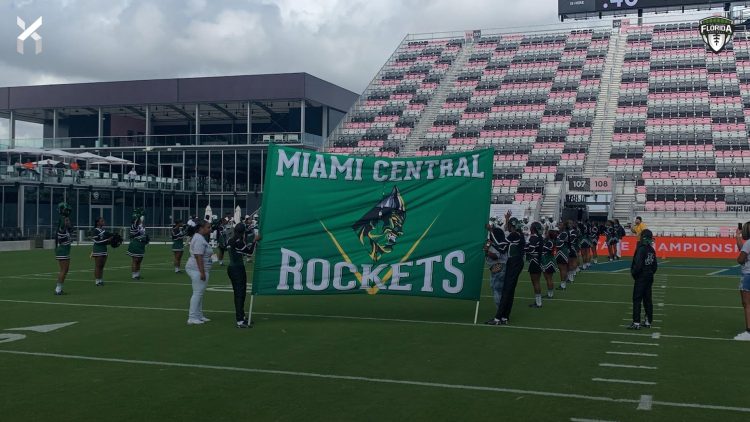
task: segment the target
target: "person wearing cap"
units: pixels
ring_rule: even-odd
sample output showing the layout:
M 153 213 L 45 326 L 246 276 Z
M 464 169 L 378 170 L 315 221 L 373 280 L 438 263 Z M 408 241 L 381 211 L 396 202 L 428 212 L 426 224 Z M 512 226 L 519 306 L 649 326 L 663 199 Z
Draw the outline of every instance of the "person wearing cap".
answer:
M 507 253 L 507 258 L 505 274 L 500 301 L 496 314 L 494 318 L 485 323 L 489 325 L 505 325 L 509 324 L 509 318 L 512 308 L 518 279 L 524 267 L 524 258 L 525 240 L 522 233 L 523 226 L 522 222 L 515 218 L 510 218 L 510 213 L 506 213 L 506 228 L 509 232 L 505 241 L 500 244 L 500 253 Z
M 742 226 L 736 233 L 736 238 L 737 246 L 740 251 L 736 262 L 741 266 L 740 292 L 745 318 L 746 330 L 734 337 L 735 340 L 750 341 L 750 259 L 747 258 L 750 254 L 750 222 L 746 222 Z
M 642 326 L 650 329 L 653 315 L 652 288 L 655 274 L 658 268 L 655 249 L 653 247 L 653 236 L 651 230 L 645 229 L 639 232 L 640 237 L 635 254 L 631 263 L 631 274 L 634 280 L 634 285 L 632 298 L 633 304 L 632 322 L 628 329 L 639 330 Z M 641 304 L 645 308 L 646 318 L 641 326 Z

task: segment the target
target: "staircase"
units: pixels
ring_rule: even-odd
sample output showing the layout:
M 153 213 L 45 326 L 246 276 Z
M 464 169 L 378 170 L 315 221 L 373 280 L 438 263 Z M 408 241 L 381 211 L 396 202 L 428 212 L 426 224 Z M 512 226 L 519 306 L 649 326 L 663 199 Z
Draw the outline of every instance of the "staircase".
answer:
M 553 217 L 557 222 L 560 208 L 560 197 L 562 193 L 562 186 L 563 182 L 559 181 L 554 181 L 545 183 L 543 200 L 540 209 L 540 215 L 536 216 L 537 220 L 542 217 Z
M 434 94 L 423 111 L 418 122 L 407 138 L 400 153 L 401 156 L 414 156 L 416 152 L 422 144 L 425 139 L 426 133 L 433 124 L 438 114 L 446 100 L 457 78 L 460 71 L 464 69 L 473 51 L 473 43 L 469 42 L 462 48 L 446 74 L 441 80 Z
M 636 194 L 635 190 L 636 186 L 636 181 L 618 181 L 613 192 L 614 198 L 614 205 L 612 209 L 612 213 L 611 218 L 621 220 L 621 222 L 630 221 L 634 218 L 633 212 L 633 208 L 636 203 Z
M 611 37 L 611 44 L 606 58 L 604 70 L 602 75 L 598 102 L 596 107 L 591 144 L 588 151 L 584 169 L 584 176 L 588 177 L 603 176 L 607 174 L 608 161 L 610 156 L 616 114 L 619 98 L 625 47 L 627 43 L 626 34 L 622 32 L 618 32 Z

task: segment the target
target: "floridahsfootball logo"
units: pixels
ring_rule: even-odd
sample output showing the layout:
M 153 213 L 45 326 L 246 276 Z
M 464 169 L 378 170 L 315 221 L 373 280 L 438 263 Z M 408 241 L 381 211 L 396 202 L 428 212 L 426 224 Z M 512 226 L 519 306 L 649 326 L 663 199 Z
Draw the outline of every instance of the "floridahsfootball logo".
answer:
M 398 187 L 394 186 L 390 194 L 384 197 L 371 209 L 358 220 L 352 227 L 362 245 L 369 244 L 369 255 L 373 262 L 378 262 L 383 255 L 392 252 L 399 237 L 403 235 L 403 229 L 406 217 L 406 205 Z
M 725 47 L 728 42 L 733 38 L 734 30 L 731 20 L 723 17 L 711 17 L 700 20 L 699 32 L 703 39 L 705 44 L 716 54 L 720 53 Z

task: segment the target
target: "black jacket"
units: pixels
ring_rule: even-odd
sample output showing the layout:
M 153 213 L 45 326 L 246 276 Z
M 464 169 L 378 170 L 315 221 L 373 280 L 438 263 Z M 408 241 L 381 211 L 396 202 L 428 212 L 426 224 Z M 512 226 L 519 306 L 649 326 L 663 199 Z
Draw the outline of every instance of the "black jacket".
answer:
M 650 245 L 644 245 L 642 244 L 638 246 L 631 264 L 631 274 L 635 280 L 647 276 L 652 276 L 656 273 L 658 265 L 654 248 Z

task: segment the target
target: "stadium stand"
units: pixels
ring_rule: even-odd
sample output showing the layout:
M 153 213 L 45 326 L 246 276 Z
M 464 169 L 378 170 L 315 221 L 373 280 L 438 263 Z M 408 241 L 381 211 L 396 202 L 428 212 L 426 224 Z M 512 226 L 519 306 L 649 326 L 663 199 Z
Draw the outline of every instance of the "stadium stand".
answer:
M 698 22 L 681 22 L 616 28 L 495 34 L 422 40 L 416 35 L 407 36 L 330 138 L 328 152 L 384 156 L 435 156 L 450 152 L 492 147 L 496 150 L 492 203 L 526 205 L 535 216 L 556 214 L 565 178 L 572 175 L 611 176 L 615 181 L 612 216 L 629 220 L 637 213 L 683 233 L 685 224 L 715 228 L 734 225 L 737 213 L 750 210 L 750 148 L 744 116 L 750 113 L 750 39 L 745 32 L 738 32 L 722 54 L 708 52 L 698 32 Z M 709 213 L 714 223 L 703 221 Z

